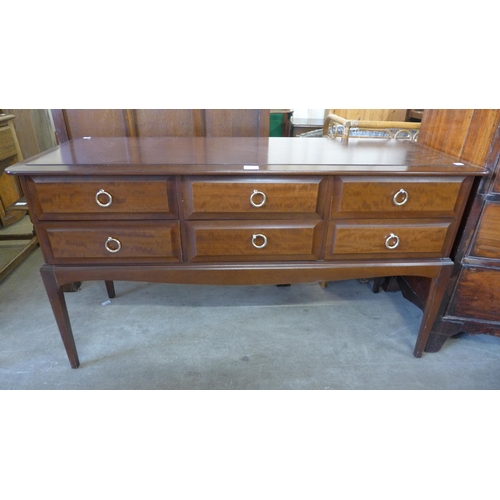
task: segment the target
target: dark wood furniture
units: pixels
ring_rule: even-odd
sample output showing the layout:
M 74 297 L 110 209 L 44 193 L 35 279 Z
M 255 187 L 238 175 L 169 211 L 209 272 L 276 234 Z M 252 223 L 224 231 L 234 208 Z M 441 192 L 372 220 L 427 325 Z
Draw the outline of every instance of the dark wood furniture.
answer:
M 448 338 L 461 333 L 478 334 L 487 334 L 500 337 L 500 110 L 484 110 L 429 110 L 424 113 L 419 141 L 436 149 L 450 153 L 480 165 L 485 165 L 489 172 L 488 176 L 477 181 L 452 253 L 455 265 L 425 351 L 437 352 Z M 416 303 L 425 303 L 429 283 L 415 278 L 407 278 L 403 292 Z
M 76 281 L 103 280 L 112 294 L 114 280 L 146 281 L 191 284 L 271 284 L 327 281 L 396 275 L 425 276 L 431 284 L 413 355 L 420 358 L 454 264 L 448 259 L 474 179 L 487 173 L 485 169 L 408 141 L 351 140 L 348 145 L 325 137 L 312 140 L 285 138 L 120 137 L 73 140 L 8 170 L 20 177 L 35 221 L 45 261 L 41 273 L 72 368 L 80 366 L 62 289 L 64 284 Z

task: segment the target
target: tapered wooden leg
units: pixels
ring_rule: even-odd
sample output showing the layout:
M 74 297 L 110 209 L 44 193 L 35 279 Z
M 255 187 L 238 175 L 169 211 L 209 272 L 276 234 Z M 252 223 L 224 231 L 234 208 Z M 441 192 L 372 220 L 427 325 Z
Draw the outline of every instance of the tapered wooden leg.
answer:
M 115 298 L 115 293 L 114 282 L 112 281 L 105 281 L 105 283 L 109 299 L 114 298 Z
M 52 309 L 70 364 L 72 368 L 78 368 L 80 364 L 67 309 L 66 303 L 62 287 L 58 285 L 53 271 L 51 266 L 42 266 L 40 271 L 43 281 Z
M 437 278 L 432 279 L 426 303 L 420 328 L 414 350 L 414 357 L 421 357 L 429 338 L 429 336 L 442 300 L 452 273 L 453 267 L 452 265 L 447 265 L 442 267 L 441 271 Z

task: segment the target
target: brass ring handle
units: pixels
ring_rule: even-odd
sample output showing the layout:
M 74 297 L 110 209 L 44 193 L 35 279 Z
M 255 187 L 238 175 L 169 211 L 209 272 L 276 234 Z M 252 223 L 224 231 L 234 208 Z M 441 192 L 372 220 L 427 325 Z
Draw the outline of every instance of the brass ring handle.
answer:
M 115 253 L 121 250 L 121 243 L 118 239 L 110 237 L 109 236 L 104 245 L 106 250 L 111 253 Z M 109 245 L 110 242 L 114 242 L 116 244 L 116 248 L 111 248 Z
M 385 243 L 385 245 L 387 249 L 391 250 L 397 248 L 399 244 L 400 240 L 398 236 L 393 233 L 392 233 L 386 238 Z M 391 244 L 391 240 L 394 240 L 394 243 Z
M 260 249 L 264 248 L 267 244 L 267 237 L 263 234 L 255 234 L 253 235 L 252 236 L 252 244 L 255 248 Z M 263 239 L 263 243 L 260 245 L 257 244 L 256 241 L 259 238 Z
M 403 189 L 401 189 L 394 195 L 393 200 L 394 204 L 398 206 L 401 206 L 405 204 L 408 200 L 409 196 L 407 191 Z M 400 195 L 404 196 L 403 197 L 402 201 L 398 201 Z
M 111 195 L 109 193 L 102 189 L 100 189 L 96 194 L 95 199 L 96 203 L 100 206 L 106 208 L 104 207 L 109 207 L 112 203 L 113 199 Z M 108 201 L 106 203 L 102 203 L 99 199 L 99 195 L 100 197 L 102 195 L 106 196 L 108 197 Z
M 266 202 L 266 196 L 264 193 L 257 190 L 254 190 L 252 194 L 250 196 L 250 201 L 251 205 L 257 208 L 262 207 Z M 255 203 L 253 199 L 256 195 L 260 196 L 262 197 L 262 201 L 259 203 Z

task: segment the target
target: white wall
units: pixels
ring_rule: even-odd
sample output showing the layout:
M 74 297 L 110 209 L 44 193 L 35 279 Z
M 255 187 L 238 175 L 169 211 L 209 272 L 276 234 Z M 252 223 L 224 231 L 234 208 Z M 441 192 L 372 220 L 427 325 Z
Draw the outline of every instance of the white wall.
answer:
M 325 109 L 313 109 L 293 108 L 289 108 L 293 110 L 293 119 L 295 120 L 300 119 L 298 120 L 315 119 L 324 119 Z

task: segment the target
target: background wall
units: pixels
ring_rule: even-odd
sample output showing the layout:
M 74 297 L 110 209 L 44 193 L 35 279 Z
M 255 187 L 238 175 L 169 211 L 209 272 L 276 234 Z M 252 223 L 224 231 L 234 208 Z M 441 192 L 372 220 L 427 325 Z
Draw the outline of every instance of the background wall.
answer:
M 296 120 L 319 119 L 324 119 L 326 109 L 315 109 L 293 108 L 289 108 L 293 110 L 293 119 Z

